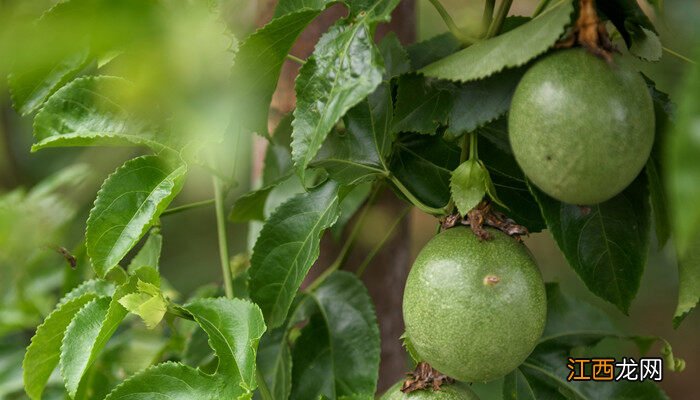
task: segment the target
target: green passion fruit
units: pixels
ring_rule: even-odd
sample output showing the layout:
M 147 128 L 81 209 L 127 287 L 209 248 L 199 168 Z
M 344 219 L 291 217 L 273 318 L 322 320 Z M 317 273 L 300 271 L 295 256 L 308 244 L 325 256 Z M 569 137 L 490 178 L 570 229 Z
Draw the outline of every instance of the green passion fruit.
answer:
M 497 229 L 486 228 L 492 236 L 491 240 L 481 241 L 467 227 L 455 227 L 438 234 L 421 250 L 408 276 L 403 299 L 403 313 L 407 336 L 421 359 L 442 373 L 461 381 L 472 382 L 486 382 L 503 376 L 520 365 L 531 352 L 542 334 L 546 318 L 546 297 L 544 284 L 539 270 L 526 247 Z
M 404 393 L 400 391 L 403 381 L 400 381 L 385 392 L 380 400 L 479 400 L 479 398 L 465 383 L 444 384 L 436 391 L 429 388 L 422 390 L 417 390 L 410 393 Z
M 571 49 L 554 53 L 537 62 L 526 72 L 515 91 L 509 115 L 509 136 L 514 155 L 526 176 L 539 188 L 554 198 L 567 203 L 582 205 L 596 204 L 609 199 L 624 190 L 638 175 L 648 159 L 654 140 L 654 115 L 652 99 L 642 76 L 616 54 L 611 64 L 581 49 Z

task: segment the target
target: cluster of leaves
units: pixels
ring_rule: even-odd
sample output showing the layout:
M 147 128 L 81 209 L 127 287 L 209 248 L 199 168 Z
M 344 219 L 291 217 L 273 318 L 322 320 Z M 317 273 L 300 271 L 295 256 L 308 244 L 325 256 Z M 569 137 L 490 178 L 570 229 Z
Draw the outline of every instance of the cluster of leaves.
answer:
M 673 206 L 694 197 L 684 182 L 699 176 L 678 157 L 691 157 L 690 118 L 698 102 L 686 101 L 671 148 L 673 162 L 664 173 L 658 158 L 651 158 L 647 171 L 619 196 L 586 210 L 551 199 L 529 185 L 510 152 L 505 121 L 511 96 L 526 66 L 549 50 L 566 32 L 576 10 L 571 0 L 556 1 L 535 18 L 508 17 L 498 35 L 464 48 L 450 33 L 404 48 L 392 34 L 375 44 L 376 25 L 387 21 L 398 0 L 346 1 L 347 14 L 328 29 L 300 70 L 296 82 L 297 107 L 270 136 L 267 130 L 268 110 L 282 66 L 294 42 L 307 25 L 334 1 L 279 1 L 273 20 L 238 44 L 224 28 L 211 8 L 155 2 L 121 5 L 143 26 L 161 26 L 155 16 L 194 15 L 208 28 L 192 49 L 204 43 L 218 43 L 205 60 L 232 68 L 210 80 L 175 89 L 189 102 L 172 104 L 173 91 L 146 90 L 123 77 L 143 54 L 131 45 L 142 35 L 158 44 L 158 29 L 104 37 L 86 27 L 87 36 L 45 66 L 12 73 L 9 83 L 15 108 L 22 114 L 34 114 L 34 150 L 70 146 L 138 146 L 151 153 L 127 161 L 104 181 L 87 220 L 84 263 L 91 263 L 96 277 L 68 292 L 38 328 L 24 357 L 24 386 L 30 398 L 41 398 L 46 387 L 57 384 L 56 366 L 66 392 L 73 398 L 181 397 L 190 399 L 251 398 L 256 391 L 262 399 L 372 398 L 376 390 L 380 350 L 376 316 L 366 288 L 354 274 L 333 271 L 304 291 L 299 288 L 319 254 L 321 234 L 332 228 L 338 233 L 371 193 L 386 183 L 413 206 L 438 217 L 448 214 L 455 203 L 462 214 L 488 195 L 509 215 L 534 233 L 548 227 L 571 265 L 592 292 L 627 312 L 639 286 L 649 242 L 652 208 L 659 241 L 664 244 L 673 225 L 683 254 L 679 321 L 698 302 L 698 263 L 689 239 L 696 224 L 684 222 L 666 209 L 664 178 L 671 175 Z M 215 181 L 226 190 L 228 175 L 218 157 L 202 158 L 211 144 L 226 140 L 232 135 L 257 133 L 269 139 L 261 187 L 237 199 L 229 216 L 232 222 L 265 221 L 255 241 L 248 269 L 239 271 L 236 298 L 213 298 L 213 292 L 196 297 L 183 305 L 173 303 L 157 272 L 160 247 L 159 219 L 182 188 L 191 165 L 203 165 L 214 171 Z M 591 309 L 581 332 L 561 332 L 561 327 L 583 326 L 572 322 L 573 311 L 554 286 L 549 289 L 550 312 L 548 330 L 538 349 L 523 366 L 507 377 L 505 389 L 510 398 L 541 398 L 540 392 L 558 398 L 598 398 L 629 389 L 611 384 L 612 392 L 600 395 L 598 387 L 572 388 L 555 368 L 574 346 L 591 345 L 608 336 L 621 337 Z M 129 337 L 118 327 L 132 313 L 170 337 L 124 381 L 114 387 L 124 372 L 115 375 L 110 338 Z M 600 6 L 636 55 L 653 60 L 655 30 L 633 0 L 620 0 Z M 38 22 L 39 29 L 78 16 L 83 0 L 59 3 Z M 670 101 L 650 83 L 659 122 L 669 119 Z M 104 0 L 89 8 L 103 20 L 115 15 L 111 2 Z M 664 396 L 653 384 L 636 389 L 657 399 Z M 470 159 L 466 160 L 456 140 L 472 141 Z M 141 249 L 127 266 L 128 254 L 143 241 Z M 220 121 L 221 110 L 232 111 L 230 120 Z M 667 125 L 658 125 L 659 144 Z M 191 136 L 194 127 L 207 133 Z M 166 75 L 178 81 L 178 70 Z M 174 112 L 159 119 L 163 109 Z M 204 91 L 214 100 L 202 101 Z M 476 140 L 484 142 L 476 154 Z

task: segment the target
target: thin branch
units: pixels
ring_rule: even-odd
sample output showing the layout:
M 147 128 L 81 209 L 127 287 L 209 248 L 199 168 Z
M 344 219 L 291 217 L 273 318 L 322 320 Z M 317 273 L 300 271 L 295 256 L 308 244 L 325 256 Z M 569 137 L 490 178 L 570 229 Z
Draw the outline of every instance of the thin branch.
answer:
M 222 182 L 217 176 L 212 177 L 214 186 L 218 241 L 221 266 L 226 296 L 228 298 L 232 298 L 234 297 L 231 273 L 230 268 L 227 236 L 226 229 L 226 221 L 224 213 L 224 193 L 222 189 Z
M 483 15 L 482 20 L 482 31 L 485 32 L 487 31 L 493 19 L 493 15 L 495 7 L 495 0 L 486 0 L 485 2 Z
M 509 12 L 510 8 L 512 4 L 512 0 L 502 0 L 498 8 L 496 15 L 488 29 L 486 36 L 486 38 L 490 38 L 496 36 L 500 31 L 502 27 L 504 21 Z
M 160 215 L 165 216 L 174 214 L 178 213 L 192 209 L 200 208 L 208 206 L 215 204 L 215 199 L 210 199 L 191 203 L 180 206 L 167 209 Z
M 304 65 L 306 61 L 291 54 L 287 54 L 286 57 L 287 59 L 296 63 L 300 65 Z
M 696 61 L 693 60 L 675 51 L 664 46 L 663 45 L 662 49 L 669 54 L 677 58 L 693 65 L 697 65 Z
M 462 44 L 469 45 L 475 43 L 478 39 L 471 36 L 462 31 L 455 23 L 454 21 L 440 2 L 439 0 L 429 0 L 447 26 L 449 30 Z

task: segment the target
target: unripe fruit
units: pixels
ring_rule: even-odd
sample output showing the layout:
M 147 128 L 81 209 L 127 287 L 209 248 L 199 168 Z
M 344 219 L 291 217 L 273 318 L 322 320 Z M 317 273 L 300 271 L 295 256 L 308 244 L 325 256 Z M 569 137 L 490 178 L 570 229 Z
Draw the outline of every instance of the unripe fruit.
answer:
M 488 228 L 493 240 L 480 241 L 472 231 L 464 227 L 455 227 L 438 234 L 420 252 L 408 276 L 403 301 L 403 313 L 407 335 L 421 359 L 442 373 L 461 381 L 472 382 L 485 382 L 504 376 L 521 364 L 534 348 L 543 331 L 546 317 L 546 297 L 544 284 L 540 272 L 525 246 L 502 232 Z
M 380 400 L 479 400 L 479 397 L 464 383 L 457 383 L 441 386 L 440 390 L 435 391 L 430 388 L 423 390 L 417 390 L 410 393 L 404 393 L 400 391 L 403 381 L 400 381 L 389 389 L 385 393 Z
M 509 136 L 514 155 L 526 176 L 537 186 L 552 197 L 567 203 L 582 205 L 596 204 L 609 199 L 624 190 L 642 170 L 649 156 L 654 140 L 654 113 L 652 100 L 644 80 L 638 72 L 628 66 L 619 56 L 614 56 L 611 64 L 581 49 L 558 51 L 542 59 L 528 70 L 517 87 L 513 98 L 509 116 Z

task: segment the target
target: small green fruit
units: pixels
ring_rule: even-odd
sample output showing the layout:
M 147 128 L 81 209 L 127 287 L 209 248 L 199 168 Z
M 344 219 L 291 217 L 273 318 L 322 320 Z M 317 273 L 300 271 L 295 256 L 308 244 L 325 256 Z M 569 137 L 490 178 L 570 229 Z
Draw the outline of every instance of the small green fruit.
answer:
M 400 389 L 404 381 L 400 381 L 385 392 L 380 400 L 479 400 L 479 398 L 466 384 L 457 382 L 457 383 L 446 385 L 442 385 L 439 391 L 435 391 L 430 388 L 423 390 L 419 390 L 408 393 L 402 393 Z
M 408 276 L 403 301 L 403 313 L 407 336 L 421 359 L 439 371 L 460 381 L 485 382 L 504 376 L 521 364 L 534 348 L 543 331 L 546 317 L 546 297 L 544 284 L 540 272 L 525 246 L 502 232 L 488 228 L 494 239 L 482 242 L 466 227 L 455 227 L 438 234 L 420 252 Z
M 600 203 L 618 194 L 634 180 L 646 163 L 654 141 L 654 113 L 652 100 L 644 80 L 638 72 L 627 66 L 618 55 L 611 64 L 579 48 L 557 52 L 539 61 L 527 71 L 515 91 L 509 115 L 509 136 L 515 158 L 528 178 L 547 194 L 566 203 L 588 205 Z

